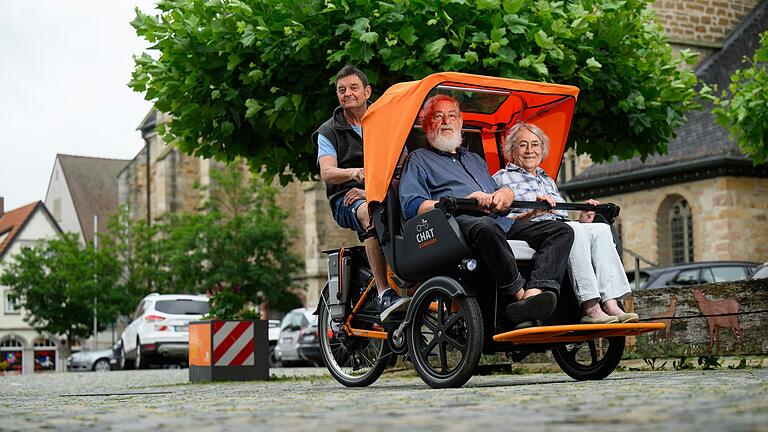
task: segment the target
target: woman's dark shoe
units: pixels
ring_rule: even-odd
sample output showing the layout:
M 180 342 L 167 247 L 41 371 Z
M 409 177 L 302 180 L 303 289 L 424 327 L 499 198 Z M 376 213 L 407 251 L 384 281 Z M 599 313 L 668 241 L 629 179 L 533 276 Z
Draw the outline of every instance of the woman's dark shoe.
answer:
M 557 304 L 557 297 L 553 292 L 545 291 L 540 294 L 521 300 L 511 303 L 506 308 L 506 315 L 508 320 L 512 323 L 518 323 L 524 321 L 532 321 L 545 319 L 553 313 Z

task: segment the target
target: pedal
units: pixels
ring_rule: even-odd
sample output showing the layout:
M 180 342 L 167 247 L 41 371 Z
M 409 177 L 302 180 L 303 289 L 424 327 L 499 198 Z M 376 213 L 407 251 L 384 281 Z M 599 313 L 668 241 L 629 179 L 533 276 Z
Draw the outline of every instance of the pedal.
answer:
M 394 320 L 395 314 L 401 313 L 403 316 L 410 302 L 410 298 L 404 298 L 400 300 L 398 300 L 399 302 L 395 308 L 391 308 L 384 311 L 381 315 L 381 321 L 384 322 Z M 399 320 L 402 321 L 402 318 Z
M 387 332 L 391 332 L 398 328 L 401 323 L 405 320 L 406 316 L 406 310 L 399 310 L 390 313 L 387 317 L 386 321 L 382 321 L 382 325 Z

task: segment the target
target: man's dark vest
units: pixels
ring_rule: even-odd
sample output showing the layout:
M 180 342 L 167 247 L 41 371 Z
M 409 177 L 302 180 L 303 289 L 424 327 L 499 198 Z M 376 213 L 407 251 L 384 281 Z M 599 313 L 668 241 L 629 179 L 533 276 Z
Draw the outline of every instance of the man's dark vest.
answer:
M 362 168 L 364 163 L 362 138 L 358 134 L 349 124 L 343 114 L 342 107 L 337 107 L 332 117 L 324 123 L 313 133 L 312 138 L 316 148 L 318 148 L 318 135 L 321 134 L 331 142 L 337 153 L 337 166 L 340 168 Z M 330 185 L 326 184 L 326 192 L 332 208 L 335 200 L 343 195 L 352 188 L 364 189 L 364 184 L 351 180 L 344 183 L 335 185 Z

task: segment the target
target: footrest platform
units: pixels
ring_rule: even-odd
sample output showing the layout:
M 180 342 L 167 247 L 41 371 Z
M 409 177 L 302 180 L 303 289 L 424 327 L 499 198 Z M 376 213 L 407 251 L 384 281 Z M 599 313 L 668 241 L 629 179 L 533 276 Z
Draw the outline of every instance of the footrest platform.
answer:
M 516 344 L 544 344 L 561 343 L 584 342 L 598 338 L 628 336 L 636 336 L 641 334 L 660 330 L 666 328 L 664 323 L 612 323 L 608 324 L 579 324 L 531 327 L 497 334 L 492 337 L 495 342 L 512 342 Z

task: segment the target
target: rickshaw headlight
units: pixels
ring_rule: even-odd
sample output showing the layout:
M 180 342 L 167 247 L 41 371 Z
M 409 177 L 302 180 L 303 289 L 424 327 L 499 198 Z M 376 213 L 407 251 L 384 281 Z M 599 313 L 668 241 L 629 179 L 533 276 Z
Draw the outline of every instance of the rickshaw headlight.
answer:
M 460 269 L 465 270 L 472 271 L 476 270 L 477 266 L 477 260 L 475 259 L 463 259 L 460 265 L 459 266 Z

